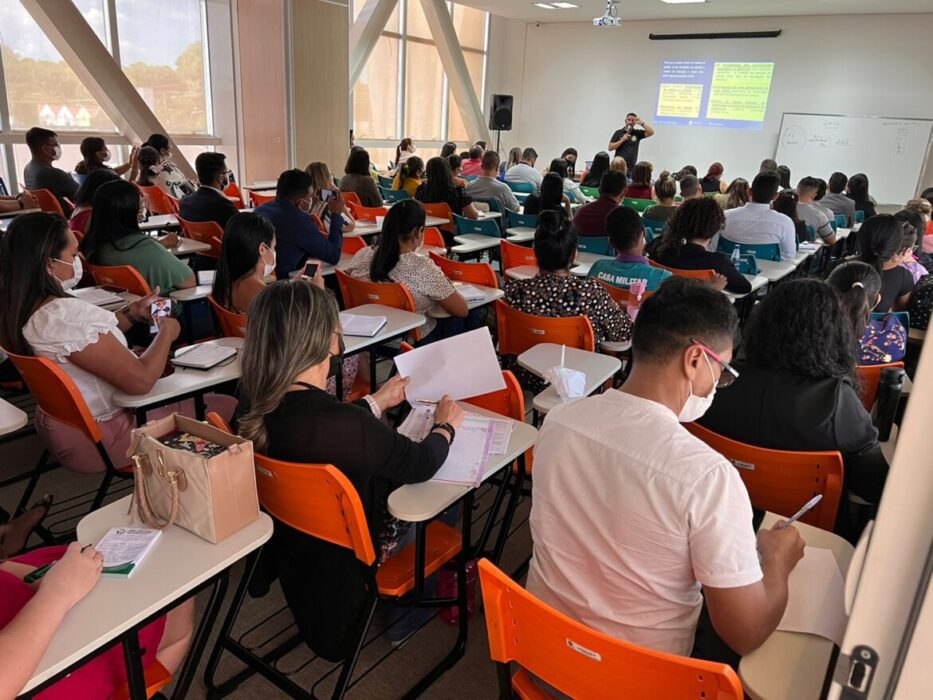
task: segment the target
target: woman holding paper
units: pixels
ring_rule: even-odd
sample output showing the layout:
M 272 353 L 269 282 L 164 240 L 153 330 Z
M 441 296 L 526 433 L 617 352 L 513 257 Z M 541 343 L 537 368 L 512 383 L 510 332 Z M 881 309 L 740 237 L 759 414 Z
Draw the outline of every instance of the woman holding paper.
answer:
M 398 486 L 429 480 L 446 460 L 449 448 L 463 419 L 463 411 L 447 396 L 437 404 L 432 430 L 421 443 L 413 442 L 380 420 L 385 411 L 403 402 L 408 380 L 395 376 L 374 394 L 354 403 L 341 402 L 324 391 L 328 377 L 336 373 L 341 341 L 337 304 L 330 293 L 306 283 L 279 281 L 263 290 L 253 302 L 242 359 L 238 434 L 253 441 L 256 451 L 276 459 L 309 464 L 331 464 L 345 474 L 353 484 L 361 500 L 380 562 L 397 552 L 410 526 L 388 515 L 387 496 Z M 276 522 L 275 540 L 276 564 L 287 600 L 296 614 L 309 617 L 304 621 L 315 628 L 332 630 L 334 646 L 359 614 L 350 585 L 364 585 L 351 551 L 329 546 Z M 315 591 L 314 600 L 308 600 L 309 591 Z

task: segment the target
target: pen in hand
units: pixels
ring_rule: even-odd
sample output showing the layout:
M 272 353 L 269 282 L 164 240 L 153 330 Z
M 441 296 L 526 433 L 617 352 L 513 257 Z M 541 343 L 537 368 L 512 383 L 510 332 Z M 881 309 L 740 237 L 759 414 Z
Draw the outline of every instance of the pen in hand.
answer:
M 775 529 L 785 529 L 798 520 L 820 502 L 822 498 L 822 494 L 818 494 L 811 499 L 789 519 L 777 525 Z

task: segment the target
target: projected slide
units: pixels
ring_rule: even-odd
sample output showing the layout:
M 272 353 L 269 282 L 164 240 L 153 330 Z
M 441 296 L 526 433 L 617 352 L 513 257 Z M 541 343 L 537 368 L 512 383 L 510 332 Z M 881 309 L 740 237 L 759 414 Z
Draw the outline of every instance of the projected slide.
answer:
M 769 62 L 678 61 L 662 61 L 655 123 L 663 124 L 761 129 L 766 111 L 774 64 Z

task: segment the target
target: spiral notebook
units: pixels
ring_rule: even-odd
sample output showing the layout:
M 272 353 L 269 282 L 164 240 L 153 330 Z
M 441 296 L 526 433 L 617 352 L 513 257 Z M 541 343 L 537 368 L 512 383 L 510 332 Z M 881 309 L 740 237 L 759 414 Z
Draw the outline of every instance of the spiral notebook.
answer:
M 207 343 L 203 343 L 178 350 L 171 361 L 175 366 L 204 370 L 210 369 L 228 360 L 237 354 L 237 349 L 233 347 Z

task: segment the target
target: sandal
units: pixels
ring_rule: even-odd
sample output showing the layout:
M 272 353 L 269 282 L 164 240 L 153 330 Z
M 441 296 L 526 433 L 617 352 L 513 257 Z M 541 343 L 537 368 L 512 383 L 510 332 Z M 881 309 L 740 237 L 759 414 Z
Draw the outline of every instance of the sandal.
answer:
M 42 499 L 34 504 L 24 513 L 11 519 L 5 524 L 0 526 L 0 560 L 16 555 L 25 548 L 31 534 L 39 527 L 51 508 L 54 498 L 50 495 L 45 495 Z

